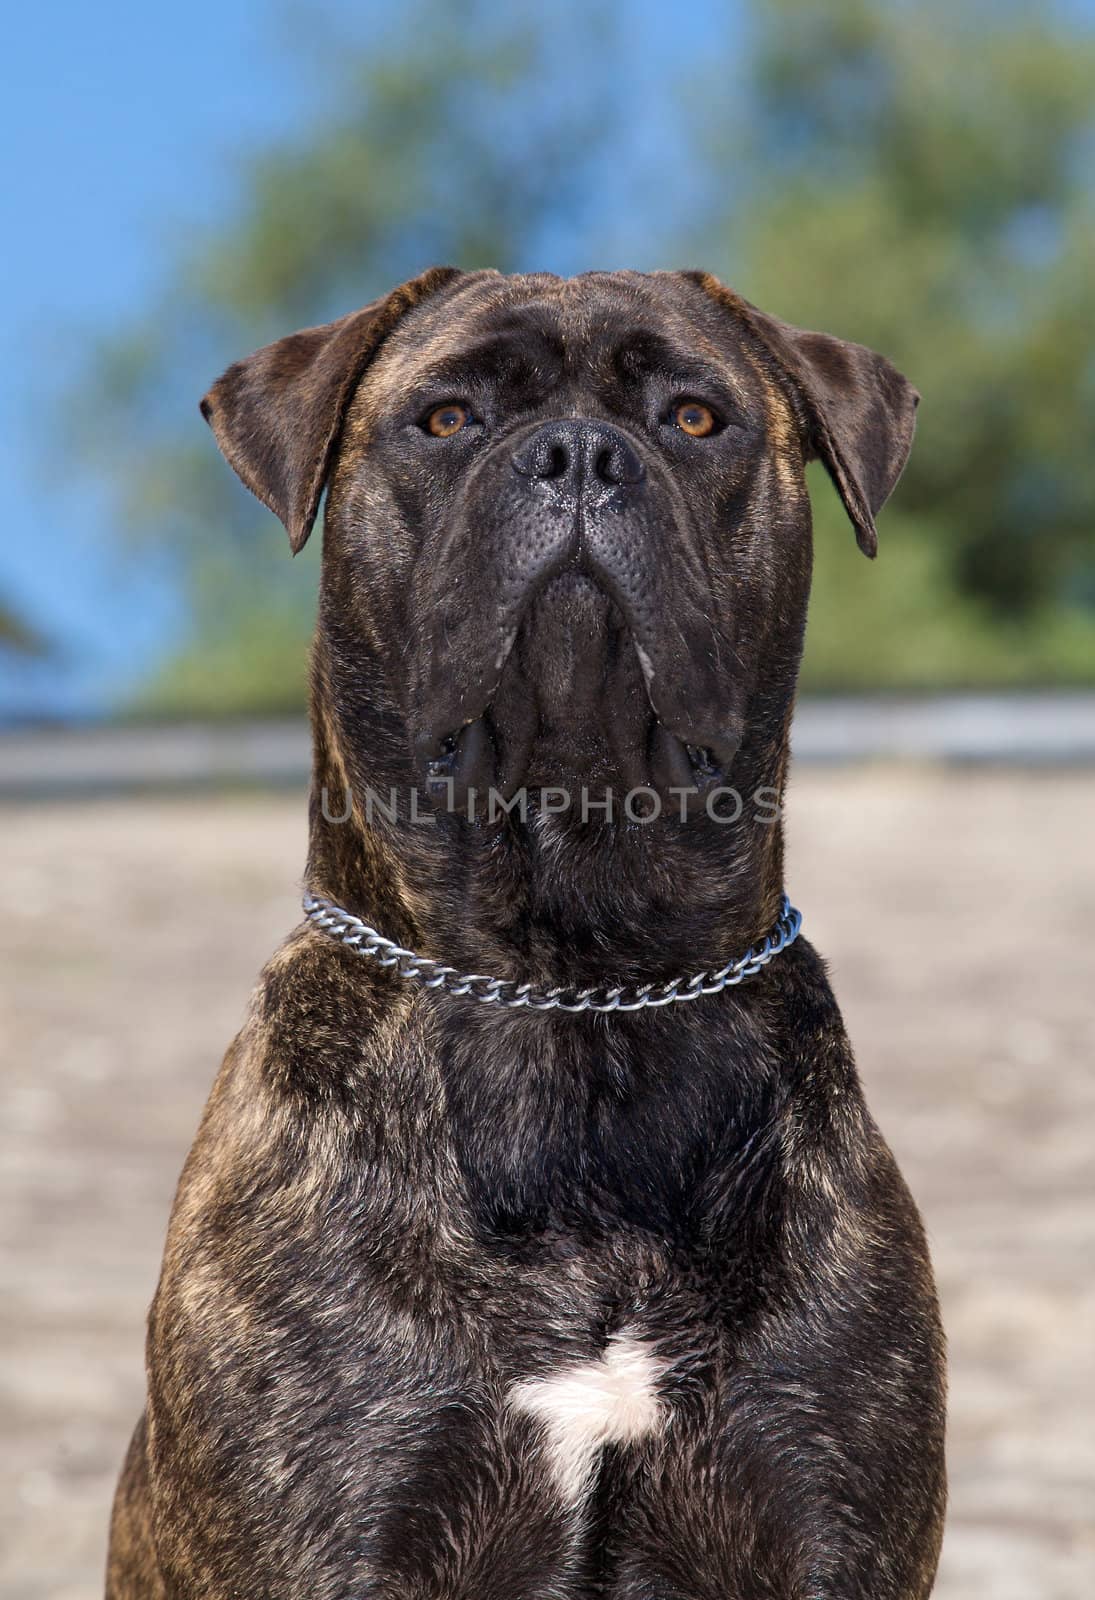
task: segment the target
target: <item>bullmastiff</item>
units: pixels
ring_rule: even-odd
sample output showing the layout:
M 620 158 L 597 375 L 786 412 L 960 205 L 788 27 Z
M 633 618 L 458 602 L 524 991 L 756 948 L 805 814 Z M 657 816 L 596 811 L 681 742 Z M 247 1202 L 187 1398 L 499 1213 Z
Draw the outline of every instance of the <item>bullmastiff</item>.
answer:
M 703 272 L 504 275 L 436 268 L 343 320 L 290 335 L 227 369 L 201 405 L 227 461 L 303 547 L 327 493 L 311 702 L 314 754 L 304 920 L 269 962 L 222 1066 L 179 1185 L 148 1331 L 148 1395 L 117 1490 L 106 1593 L 122 1600 L 914 1600 L 932 1589 L 944 1511 L 942 1342 L 929 1259 L 916 1209 L 868 1109 L 825 969 L 784 897 L 780 803 L 812 565 L 805 464 L 819 457 L 834 480 L 864 553 L 911 446 L 917 392 L 887 361 L 863 347 L 776 321 Z

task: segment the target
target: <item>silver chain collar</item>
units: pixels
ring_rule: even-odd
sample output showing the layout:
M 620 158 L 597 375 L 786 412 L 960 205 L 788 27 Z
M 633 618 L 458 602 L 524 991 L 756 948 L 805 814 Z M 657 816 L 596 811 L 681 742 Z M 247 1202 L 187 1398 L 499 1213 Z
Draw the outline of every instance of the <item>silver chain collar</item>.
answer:
M 678 977 L 666 983 L 626 987 L 597 986 L 576 991 L 560 987 L 540 990 L 531 984 L 477 974 L 460 974 L 453 968 L 399 946 L 356 917 L 327 900 L 306 891 L 302 906 L 309 921 L 332 939 L 427 988 L 506 1007 L 544 1011 L 612 1013 L 637 1011 L 716 994 L 753 976 L 798 938 L 802 917 L 784 895 L 778 920 L 766 937 L 740 957 L 715 971 L 703 971 L 690 978 Z

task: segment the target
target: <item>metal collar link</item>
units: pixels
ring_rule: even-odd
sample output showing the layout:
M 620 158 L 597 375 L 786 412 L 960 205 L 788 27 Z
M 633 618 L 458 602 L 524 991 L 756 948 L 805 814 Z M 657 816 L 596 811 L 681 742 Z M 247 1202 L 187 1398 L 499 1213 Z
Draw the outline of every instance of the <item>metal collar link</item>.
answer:
M 306 891 L 302 905 L 307 918 L 332 939 L 427 988 L 512 1008 L 571 1013 L 592 1012 L 603 1013 L 636 1011 L 715 994 L 756 974 L 799 936 L 801 916 L 784 895 L 778 920 L 766 937 L 734 961 L 714 971 L 703 971 L 690 978 L 680 977 L 665 983 L 626 987 L 595 986 L 575 992 L 562 987 L 539 989 L 530 984 L 476 974 L 459 974 L 455 969 L 400 947 L 357 918 L 325 899 Z

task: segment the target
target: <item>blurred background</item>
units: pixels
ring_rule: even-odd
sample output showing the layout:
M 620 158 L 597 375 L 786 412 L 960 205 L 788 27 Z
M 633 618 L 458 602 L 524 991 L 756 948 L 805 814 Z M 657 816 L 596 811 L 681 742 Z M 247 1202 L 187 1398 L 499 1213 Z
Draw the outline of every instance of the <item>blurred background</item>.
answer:
M 1088 1600 L 1095 1586 L 1095 1432 L 1088 1365 L 1094 1333 L 1090 954 L 1095 882 L 1095 7 L 1091 0 L 808 0 L 557 1 L 545 6 L 195 0 L 183 11 L 120 0 L 107 11 L 62 0 L 9 18 L 0 148 L 12 234 L 1 258 L 0 460 L 8 533 L 0 544 L 0 1038 L 4 1053 L 0 1336 L 0 1593 L 23 1600 L 84 1600 L 98 1592 L 111 1483 L 141 1398 L 141 1324 L 155 1279 L 170 1193 L 214 1071 L 260 963 L 296 919 L 307 764 L 303 690 L 320 540 L 291 562 L 282 527 L 238 486 L 199 418 L 196 400 L 225 364 L 271 338 L 352 309 L 435 261 L 512 270 L 704 266 L 783 318 L 870 344 L 890 356 L 924 393 L 913 459 L 880 523 L 880 559 L 865 562 L 822 473 L 814 471 L 817 558 L 790 805 L 791 888 L 831 963 L 873 1105 L 927 1213 L 952 1344 L 952 1517 L 938 1593 L 948 1600 Z

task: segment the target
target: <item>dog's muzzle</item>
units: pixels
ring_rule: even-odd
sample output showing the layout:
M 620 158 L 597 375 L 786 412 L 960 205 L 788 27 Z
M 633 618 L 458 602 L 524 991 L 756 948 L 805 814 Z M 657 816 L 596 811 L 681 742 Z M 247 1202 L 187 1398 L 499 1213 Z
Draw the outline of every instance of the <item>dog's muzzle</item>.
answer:
M 600 739 L 624 787 L 687 792 L 697 808 L 725 777 L 741 740 L 741 718 L 717 667 L 730 654 L 709 616 L 707 576 L 691 541 L 684 537 L 664 483 L 656 482 L 625 432 L 603 421 L 566 418 L 532 429 L 487 471 L 437 558 L 425 600 L 414 689 L 414 758 L 429 790 L 461 805 L 471 788 L 511 795 L 525 781 L 536 742 L 554 739 L 557 761 L 577 760 Z M 557 781 L 563 771 L 536 778 Z

